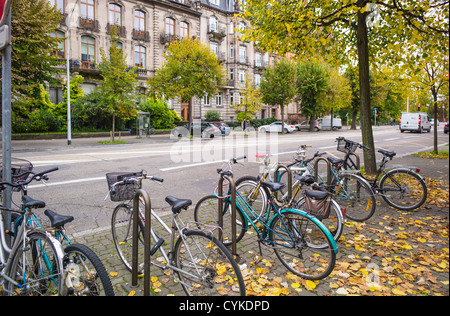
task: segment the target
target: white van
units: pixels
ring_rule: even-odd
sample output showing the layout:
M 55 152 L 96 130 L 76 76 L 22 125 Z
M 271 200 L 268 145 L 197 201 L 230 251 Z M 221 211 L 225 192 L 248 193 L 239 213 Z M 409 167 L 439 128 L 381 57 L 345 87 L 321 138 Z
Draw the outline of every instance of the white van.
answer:
M 320 129 L 325 130 L 331 130 L 331 118 L 329 117 L 325 118 L 320 118 L 316 120 L 320 123 Z M 342 129 L 342 122 L 340 118 L 333 118 L 333 126 L 332 130 L 335 130 Z
M 424 131 L 430 132 L 431 126 L 430 120 L 427 113 L 421 112 L 411 113 L 407 112 L 403 112 L 402 114 L 399 128 L 401 132 L 407 131 L 423 133 L 421 132 Z

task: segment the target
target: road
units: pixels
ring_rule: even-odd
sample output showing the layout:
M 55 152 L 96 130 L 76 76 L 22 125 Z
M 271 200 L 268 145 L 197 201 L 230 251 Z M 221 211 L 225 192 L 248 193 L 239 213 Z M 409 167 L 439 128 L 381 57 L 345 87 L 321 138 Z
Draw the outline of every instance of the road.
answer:
M 110 224 L 112 210 L 118 204 L 109 200 L 105 174 L 109 172 L 123 172 L 146 170 L 148 174 L 164 178 L 164 184 L 146 181 L 144 188 L 150 193 L 153 208 L 159 212 L 168 212 L 169 208 L 164 199 L 167 195 L 192 199 L 194 204 L 202 197 L 213 193 L 219 179 L 215 170 L 224 166 L 223 161 L 236 156 L 247 155 L 248 159 L 240 164 L 234 166 L 235 178 L 246 175 L 256 175 L 261 165 L 254 154 L 271 152 L 273 161 L 277 160 L 283 162 L 291 161 L 299 145 L 304 144 L 311 145 L 307 152 L 311 154 L 317 151 L 326 151 L 330 156 L 343 157 L 336 149 L 335 138 L 340 136 L 360 142 L 362 133 L 358 130 L 344 130 L 335 132 L 323 131 L 317 133 L 297 132 L 286 135 L 258 135 L 253 133 L 248 138 L 240 133 L 219 139 L 174 141 L 165 136 L 161 136 L 139 141 L 129 136 L 127 144 L 105 145 L 87 141 L 74 146 L 57 145 L 55 141 L 17 141 L 13 143 L 13 157 L 26 159 L 32 162 L 38 172 L 57 165 L 60 170 L 50 174 L 48 184 L 35 183 L 29 186 L 29 195 L 37 199 L 44 200 L 49 208 L 59 213 L 74 216 L 76 220 L 67 226 L 69 233 L 80 233 L 95 230 L 107 229 Z M 386 126 L 373 128 L 376 148 L 396 151 L 398 156 L 408 155 L 433 148 L 433 133 L 400 133 L 398 127 Z M 448 135 L 439 130 L 439 146 L 449 144 Z

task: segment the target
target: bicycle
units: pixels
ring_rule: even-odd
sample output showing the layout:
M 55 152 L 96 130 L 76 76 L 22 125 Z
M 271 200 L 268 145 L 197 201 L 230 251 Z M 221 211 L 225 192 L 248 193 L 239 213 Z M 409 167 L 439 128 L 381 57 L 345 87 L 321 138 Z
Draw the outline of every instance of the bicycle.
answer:
M 276 255 L 283 265 L 291 272 L 306 279 L 317 280 L 327 277 L 334 268 L 338 249 L 336 243 L 328 229 L 315 217 L 302 210 L 294 209 L 280 209 L 272 193 L 268 197 L 268 206 L 263 217 L 258 214 L 240 193 L 237 189 L 236 191 L 236 242 L 240 242 L 250 225 L 257 232 L 259 249 L 262 256 L 261 244 L 273 249 Z M 209 225 L 217 225 L 221 220 L 218 213 L 219 205 L 219 199 L 223 199 L 223 222 L 222 233 L 225 246 L 231 245 L 232 236 L 231 207 L 233 202 L 231 198 L 231 184 L 227 196 L 221 196 L 217 194 L 207 196 L 201 199 L 197 204 L 194 211 L 194 218 L 196 222 L 202 222 Z M 233 175 L 232 168 L 232 163 L 236 163 L 240 158 L 228 160 L 228 170 L 217 169 L 222 180 Z M 284 184 L 262 181 L 261 185 L 270 192 L 276 192 L 283 188 Z
M 308 164 L 318 157 L 322 156 L 324 153 L 315 153 L 313 157 L 309 159 L 305 159 L 305 149 L 310 146 L 304 145 L 300 145 L 298 152 L 300 159 L 295 159 L 295 161 L 287 166 L 295 173 L 294 177 L 295 181 L 292 185 L 292 196 L 288 200 L 288 193 L 281 189 L 281 197 L 275 196 L 276 200 L 281 207 L 288 208 L 301 209 L 317 217 L 329 230 L 337 242 L 343 233 L 345 209 L 341 209 L 338 203 L 327 194 L 325 189 L 321 187 L 315 182 L 315 178 L 311 175 L 308 168 Z M 275 171 L 274 165 L 270 165 L 270 154 L 265 155 L 257 155 L 257 157 L 264 157 L 265 170 L 262 177 L 247 176 L 239 178 L 236 182 L 236 187 L 240 194 L 245 197 L 247 202 L 252 206 L 269 194 L 262 186 L 260 182 L 274 178 L 270 175 L 270 171 Z M 305 207 L 305 201 L 311 201 L 312 199 L 319 201 L 327 200 L 328 206 L 324 205 L 325 211 L 320 213 L 318 207 Z M 275 175 L 277 182 L 286 184 L 288 182 L 281 179 L 287 174 L 284 170 L 280 173 Z M 311 189 L 303 190 L 304 185 L 310 185 Z M 304 194 L 299 195 L 300 191 Z M 268 204 L 264 203 L 262 207 Z
M 221 295 L 226 292 L 230 295 L 236 295 L 245 296 L 245 284 L 238 265 L 228 249 L 218 240 L 214 236 L 212 231 L 216 230 L 217 226 L 206 226 L 203 230 L 197 229 L 198 223 L 186 225 L 180 217 L 181 210 L 187 210 L 192 203 L 191 200 L 179 199 L 169 195 L 164 200 L 171 206 L 172 216 L 171 228 L 151 209 L 151 216 L 156 219 L 162 229 L 162 233 L 156 233 L 154 229 L 155 220 L 152 220 L 151 237 L 154 243 L 150 251 L 151 257 L 159 250 L 164 258 L 164 263 L 151 262 L 152 265 L 164 271 L 172 271 L 175 278 L 181 285 L 186 294 L 190 296 L 204 296 Z M 112 217 L 112 231 L 114 243 L 120 257 L 127 269 L 133 271 L 130 260 L 132 253 L 132 232 L 133 202 L 119 204 L 114 210 Z M 107 173 L 107 179 L 111 200 L 116 202 L 134 199 L 136 190 L 142 186 L 142 180 L 147 179 L 162 183 L 163 179 L 147 175 L 144 171 L 134 173 Z M 140 206 L 138 228 L 139 254 L 143 254 L 144 242 L 144 230 L 145 220 L 144 207 Z M 165 239 L 159 235 L 166 232 L 170 238 L 169 251 L 164 250 Z M 141 271 L 143 266 L 143 256 L 139 256 L 139 265 Z
M 53 168 L 38 174 L 29 171 L 12 177 L 19 179 L 15 184 L 4 182 L 1 184 L 10 185 L 17 191 L 22 191 L 22 204 L 18 213 L 14 213 L 11 217 L 12 229 L 9 235 L 15 240 L 20 240 L 20 235 L 21 229 L 43 232 L 55 240 L 55 249 L 62 249 L 62 252 L 57 252 L 59 258 L 62 276 L 59 295 L 86 296 L 97 296 L 101 295 L 110 296 L 114 296 L 114 291 L 106 270 L 98 257 L 90 248 L 85 245 L 72 243 L 65 232 L 64 225 L 73 221 L 74 217 L 60 215 L 48 209 L 43 212 L 50 219 L 51 227 L 44 227 L 40 222 L 35 214 L 31 210 L 34 208 L 45 208 L 45 202 L 33 199 L 28 195 L 27 186 L 32 180 L 43 181 L 49 179 L 45 174 L 58 170 L 58 168 Z M 58 257 L 49 255 L 50 251 L 44 250 L 42 255 L 45 259 L 46 267 L 49 271 L 53 270 L 50 258 L 56 258 Z M 28 180 L 21 180 L 28 178 L 29 174 L 33 176 Z M 54 281 L 55 287 L 60 282 Z M 27 252 L 26 247 L 24 252 Z
M 419 174 L 420 169 L 416 168 L 398 167 L 386 171 L 386 164 L 394 158 L 397 154 L 393 151 L 378 149 L 378 151 L 383 157 L 379 166 L 376 174 L 373 178 L 369 178 L 361 173 L 359 173 L 371 186 L 374 192 L 378 194 L 391 206 L 397 209 L 407 211 L 417 209 L 426 201 L 427 195 L 427 187 L 425 179 Z M 338 144 L 338 150 L 344 152 L 345 156 L 343 160 L 340 164 L 345 169 L 360 170 L 358 160 L 355 162 L 351 157 L 357 155 L 353 154 L 358 147 L 368 151 L 368 147 L 356 142 L 341 137 L 337 138 Z

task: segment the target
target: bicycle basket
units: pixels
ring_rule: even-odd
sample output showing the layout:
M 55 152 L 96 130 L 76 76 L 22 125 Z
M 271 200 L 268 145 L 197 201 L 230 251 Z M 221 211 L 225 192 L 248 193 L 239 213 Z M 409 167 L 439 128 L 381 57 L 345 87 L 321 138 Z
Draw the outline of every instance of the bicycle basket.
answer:
M 113 187 L 114 184 L 121 181 L 125 178 L 134 177 L 141 177 L 143 174 L 142 170 L 141 172 L 128 172 L 130 173 L 119 172 L 107 173 L 106 177 L 111 200 L 115 202 L 121 201 L 125 201 L 133 199 L 135 195 L 137 190 L 141 188 L 141 182 L 135 183 L 137 182 L 125 183 L 118 183 Z
M 357 143 L 343 138 L 338 140 L 337 150 L 341 152 L 347 153 L 351 153 L 355 152 L 358 147 L 358 143 Z
M 29 161 L 23 159 L 15 158 L 11 158 L 11 175 L 14 176 L 30 171 L 32 171 L 33 167 L 32 163 Z M 0 156 L 0 181 L 3 181 L 3 173 L 2 156 Z M 29 174 L 28 174 L 21 176 L 22 177 L 12 179 L 14 183 L 20 180 L 25 180 L 28 178 Z M 20 191 L 20 189 L 18 188 L 14 188 L 11 190 L 16 191 Z

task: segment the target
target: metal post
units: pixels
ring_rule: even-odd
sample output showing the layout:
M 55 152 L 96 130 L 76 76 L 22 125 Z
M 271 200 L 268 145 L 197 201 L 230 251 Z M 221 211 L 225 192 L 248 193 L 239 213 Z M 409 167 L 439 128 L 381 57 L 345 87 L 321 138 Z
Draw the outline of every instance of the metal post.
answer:
M 315 174 L 314 175 L 317 181 L 318 179 L 318 163 L 321 161 L 325 161 L 327 165 L 327 185 L 330 185 L 331 183 L 331 166 L 329 161 L 325 158 L 320 157 L 316 159 L 314 166 L 314 170 Z
M 231 234 L 232 244 L 231 246 L 232 250 L 232 254 L 236 259 L 239 263 L 239 257 L 237 253 L 236 238 L 236 187 L 232 176 L 223 175 L 225 176 L 221 176 L 218 185 L 218 194 L 219 198 L 218 211 L 219 227 L 221 228 L 219 231 L 219 241 L 223 242 L 223 231 L 222 233 L 223 227 L 223 201 L 224 203 L 223 194 L 223 183 L 225 179 L 229 182 L 231 193 Z
M 150 198 L 148 194 L 145 190 L 140 190 L 137 191 L 133 201 L 133 230 L 132 253 L 132 287 L 137 287 L 138 283 L 138 246 L 139 240 L 138 236 L 139 232 L 139 227 L 138 223 L 139 217 L 139 199 L 141 195 L 143 199 L 145 204 L 144 246 L 144 296 L 150 296 L 150 253 L 151 247 L 150 243 L 151 231 L 151 202 Z
M 274 182 L 275 182 L 279 183 L 280 178 L 279 175 L 279 170 L 281 169 L 285 169 L 287 173 L 288 177 L 288 195 L 286 200 L 289 201 L 291 200 L 292 196 L 292 174 L 290 168 L 284 165 L 278 165 L 274 173 Z

